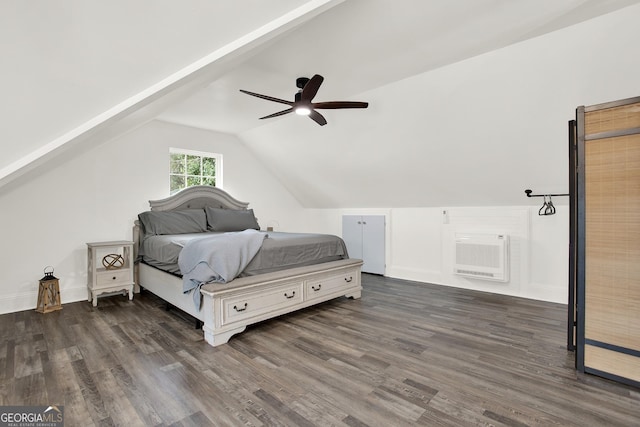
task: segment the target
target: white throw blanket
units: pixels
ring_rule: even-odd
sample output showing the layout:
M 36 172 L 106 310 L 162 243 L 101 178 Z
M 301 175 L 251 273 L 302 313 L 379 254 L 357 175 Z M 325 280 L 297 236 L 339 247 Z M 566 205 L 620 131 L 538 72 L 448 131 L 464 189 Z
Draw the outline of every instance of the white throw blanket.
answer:
M 190 240 L 184 246 L 179 255 L 178 264 L 183 276 L 183 293 L 193 292 L 193 298 L 196 309 L 200 310 L 201 300 L 200 288 L 203 284 L 212 282 L 227 283 L 237 277 L 251 261 L 261 247 L 263 242 L 267 235 L 256 230 L 249 229 L 241 232 L 229 232 Z

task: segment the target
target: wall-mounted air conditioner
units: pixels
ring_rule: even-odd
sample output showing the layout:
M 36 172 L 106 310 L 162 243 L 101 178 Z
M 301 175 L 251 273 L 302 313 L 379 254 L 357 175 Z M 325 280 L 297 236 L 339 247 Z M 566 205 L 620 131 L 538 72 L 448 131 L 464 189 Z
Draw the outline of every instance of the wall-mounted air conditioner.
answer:
M 509 235 L 499 234 L 455 233 L 454 274 L 480 279 L 505 282 L 509 282 Z

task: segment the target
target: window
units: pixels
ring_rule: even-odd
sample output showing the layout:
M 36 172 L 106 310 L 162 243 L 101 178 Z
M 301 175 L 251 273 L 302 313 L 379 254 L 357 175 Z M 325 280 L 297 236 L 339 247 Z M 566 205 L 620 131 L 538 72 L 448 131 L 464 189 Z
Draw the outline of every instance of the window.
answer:
M 214 153 L 210 153 L 170 148 L 170 169 L 169 173 L 170 185 L 170 194 L 173 194 L 187 187 L 198 185 L 210 185 L 222 188 L 222 155 Z

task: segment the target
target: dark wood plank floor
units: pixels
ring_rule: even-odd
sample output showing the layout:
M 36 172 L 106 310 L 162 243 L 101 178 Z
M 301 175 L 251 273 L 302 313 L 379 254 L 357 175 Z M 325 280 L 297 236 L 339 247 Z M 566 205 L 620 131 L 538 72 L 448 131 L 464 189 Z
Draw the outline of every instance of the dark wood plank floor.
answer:
M 137 295 L 132 303 L 122 296 L 102 298 L 95 309 L 87 301 L 63 305 L 63 310 L 45 315 L 30 311 L 0 316 L 0 405 L 64 405 L 66 426 L 140 425 L 203 426 L 355 426 L 472 425 L 523 426 L 527 425 L 626 426 L 640 425 L 640 390 L 574 371 L 572 353 L 565 351 L 565 306 L 561 305 L 364 275 L 362 300 L 339 299 L 253 326 L 221 347 L 211 348 L 190 323 L 165 310 L 161 301 L 149 294 Z

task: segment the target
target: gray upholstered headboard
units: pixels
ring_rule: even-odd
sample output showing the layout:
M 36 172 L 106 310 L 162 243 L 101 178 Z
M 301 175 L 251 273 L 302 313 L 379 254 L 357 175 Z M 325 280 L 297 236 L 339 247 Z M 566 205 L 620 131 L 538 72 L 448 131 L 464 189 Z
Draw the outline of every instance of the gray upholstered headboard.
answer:
M 157 211 L 163 211 L 189 209 L 197 209 L 209 207 L 239 210 L 246 210 L 249 204 L 248 202 L 243 202 L 236 199 L 223 190 L 210 186 L 203 185 L 189 187 L 175 194 L 163 199 L 149 201 L 150 210 Z M 138 260 L 138 251 L 141 240 L 141 223 L 136 219 L 133 229 L 134 253 L 134 259 Z
M 175 194 L 164 199 L 156 200 L 150 200 L 149 203 L 151 210 L 166 211 L 164 210 L 194 209 L 203 208 L 207 206 L 218 208 L 235 209 L 247 209 L 249 202 L 242 202 L 234 198 L 226 192 L 218 188 L 210 186 L 193 186 L 185 189 Z

